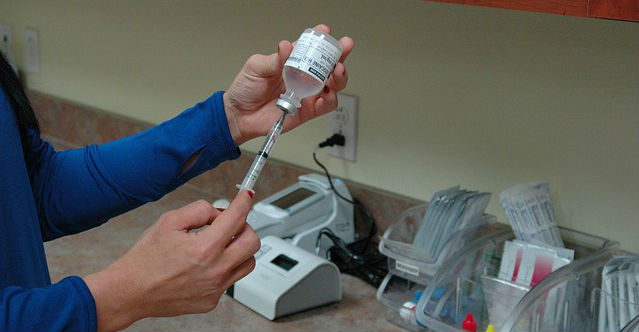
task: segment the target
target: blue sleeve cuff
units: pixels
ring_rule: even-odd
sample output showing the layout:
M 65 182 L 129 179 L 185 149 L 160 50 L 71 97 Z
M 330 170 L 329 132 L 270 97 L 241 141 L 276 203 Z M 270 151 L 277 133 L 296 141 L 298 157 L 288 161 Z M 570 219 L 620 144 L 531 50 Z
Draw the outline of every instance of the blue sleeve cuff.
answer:
M 198 175 L 216 166 L 222 161 L 237 159 L 241 154 L 240 149 L 236 146 L 231 134 L 225 112 L 223 100 L 224 91 L 218 91 L 200 104 L 200 106 L 208 111 L 210 119 L 203 118 L 204 123 L 202 123 L 203 129 L 200 130 L 205 133 L 206 139 L 205 144 L 201 149 L 198 159 L 192 167 L 177 178 L 177 184 L 181 184 Z
M 213 99 L 213 108 L 212 110 L 215 122 L 220 124 L 219 126 L 215 126 L 219 129 L 217 132 L 224 147 L 221 151 L 227 151 L 227 160 L 233 160 L 238 158 L 241 154 L 240 149 L 236 146 L 231 134 L 230 131 L 227 117 L 226 117 L 224 105 L 223 98 L 224 91 L 218 91 L 212 95 L 209 99 Z
M 88 287 L 82 278 L 75 276 L 71 276 L 62 280 L 65 281 L 69 281 L 73 286 L 80 296 L 82 300 L 85 309 L 86 323 L 86 331 L 97 331 L 97 320 L 96 305 L 93 297 Z
M 44 287 L 28 289 L 16 286 L 9 286 L 0 288 L 0 330 L 7 331 L 97 331 L 97 318 L 95 302 L 88 288 L 82 279 L 76 276 L 70 276 L 57 283 Z

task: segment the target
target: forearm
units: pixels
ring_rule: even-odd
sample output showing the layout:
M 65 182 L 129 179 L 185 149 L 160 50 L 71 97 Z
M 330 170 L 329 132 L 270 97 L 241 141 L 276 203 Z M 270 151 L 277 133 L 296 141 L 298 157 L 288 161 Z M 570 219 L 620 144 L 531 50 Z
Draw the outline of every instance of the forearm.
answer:
M 113 217 L 146 203 L 158 199 L 192 178 L 224 161 L 239 156 L 239 152 L 230 134 L 222 100 L 223 93 L 219 92 L 172 119 L 138 134 L 101 145 L 93 145 L 80 149 L 53 153 L 43 158 L 38 172 L 32 178 L 34 182 L 33 187 L 43 226 L 43 235 L 46 240 L 94 227 Z

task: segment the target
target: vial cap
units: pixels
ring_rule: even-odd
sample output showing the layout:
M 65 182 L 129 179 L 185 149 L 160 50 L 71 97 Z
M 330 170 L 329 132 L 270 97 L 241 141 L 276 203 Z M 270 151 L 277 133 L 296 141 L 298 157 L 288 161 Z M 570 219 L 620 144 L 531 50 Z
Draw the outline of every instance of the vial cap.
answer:
M 276 105 L 283 111 L 287 113 L 287 115 L 296 115 L 297 111 L 297 108 L 291 103 L 287 101 L 280 98 L 280 99 L 277 100 Z

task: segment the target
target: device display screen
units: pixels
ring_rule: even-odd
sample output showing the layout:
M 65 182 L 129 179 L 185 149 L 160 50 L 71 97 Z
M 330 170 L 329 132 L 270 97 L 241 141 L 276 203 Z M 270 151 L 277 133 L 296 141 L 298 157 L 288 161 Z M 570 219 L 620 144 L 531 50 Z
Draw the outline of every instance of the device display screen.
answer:
M 288 271 L 295 266 L 298 262 L 282 254 L 280 254 L 271 261 L 273 264 L 287 271 Z
M 316 192 L 303 188 L 299 188 L 294 191 L 272 202 L 271 204 L 279 208 L 284 210 L 289 208 L 295 204 L 300 202 L 305 199 L 313 195 Z

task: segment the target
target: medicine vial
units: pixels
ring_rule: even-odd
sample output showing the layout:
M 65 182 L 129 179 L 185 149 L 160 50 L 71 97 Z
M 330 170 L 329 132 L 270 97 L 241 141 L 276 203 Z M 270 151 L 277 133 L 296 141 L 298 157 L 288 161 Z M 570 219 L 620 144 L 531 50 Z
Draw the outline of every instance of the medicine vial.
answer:
M 286 88 L 286 92 L 280 96 L 276 103 L 279 108 L 286 113 L 292 115 L 296 115 L 298 107 L 301 107 L 301 99 L 318 94 L 322 90 L 340 58 L 343 51 L 341 44 L 334 38 L 328 34 L 313 28 L 309 28 L 304 31 L 299 38 L 291 54 L 285 63 L 283 71 L 283 78 Z
M 287 115 L 295 115 L 301 104 L 301 99 L 317 94 L 322 90 L 340 58 L 343 50 L 339 42 L 329 35 L 319 30 L 310 28 L 305 30 L 298 40 L 288 59 L 285 63 L 282 75 L 286 88 L 286 92 L 280 96 L 276 103 L 282 111 L 282 115 L 269 131 L 265 140 L 254 160 L 242 183 L 236 186 L 241 190 L 247 190 L 254 193 L 253 188 L 275 144 L 283 129 L 283 124 Z

